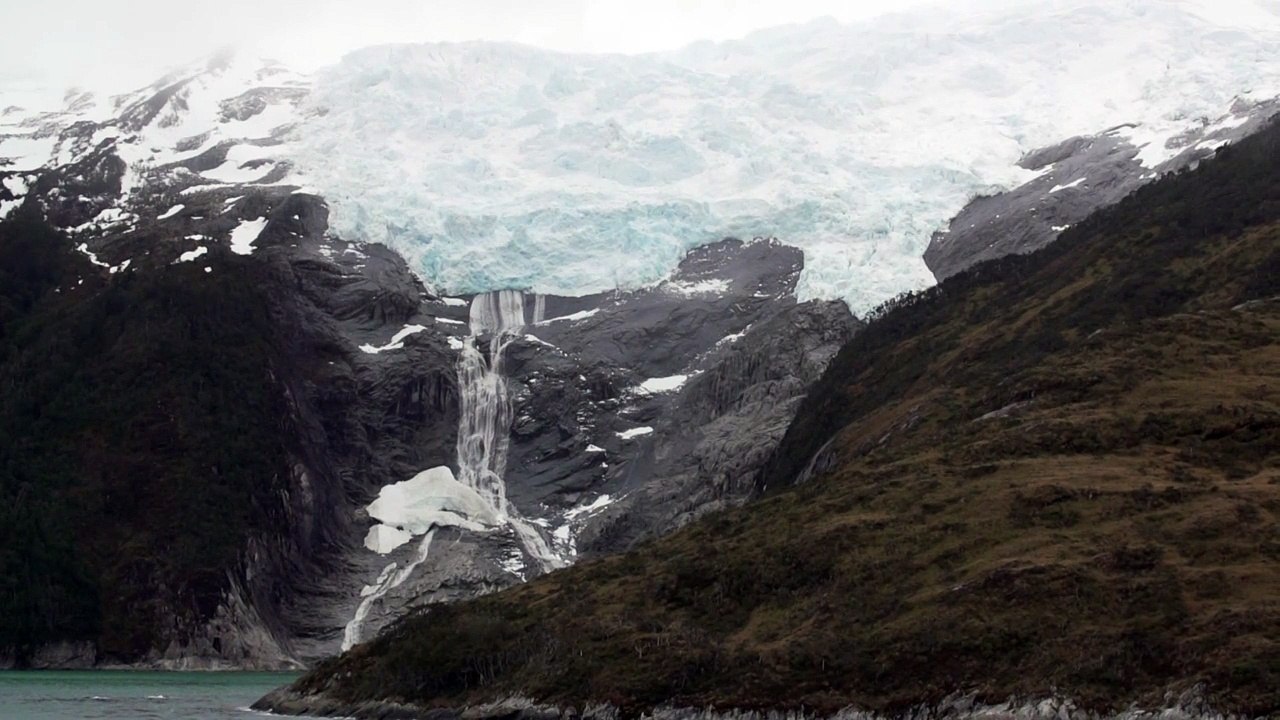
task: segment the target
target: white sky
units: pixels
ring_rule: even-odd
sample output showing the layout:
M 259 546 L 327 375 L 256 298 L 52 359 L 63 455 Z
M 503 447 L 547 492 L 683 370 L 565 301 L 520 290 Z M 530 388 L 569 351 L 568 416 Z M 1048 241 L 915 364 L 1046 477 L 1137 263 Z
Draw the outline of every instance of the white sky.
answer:
M 177 0 L 0 0 L 0 21 L 4 43 L 0 43 L 0 87 L 81 85 L 120 92 L 150 83 L 170 67 L 189 63 L 227 46 L 282 60 L 303 70 L 335 61 L 348 50 L 377 43 L 461 40 L 506 40 L 573 52 L 640 52 L 672 49 L 700 39 L 722 40 L 741 36 L 761 27 L 806 21 L 826 14 L 846 22 L 868 19 L 892 11 L 936 3 L 954 7 L 960 2 L 1007 2 L 1032 5 L 1046 0 L 617 0 L 206 0 L 194 3 Z M 1269 14 L 1280 8 L 1280 0 L 1183 0 L 1209 7 L 1216 13 L 1229 6 L 1268 6 Z
M 306 69 L 337 60 L 344 52 L 367 45 L 389 42 L 504 40 L 569 51 L 629 53 L 673 49 L 700 39 L 727 40 L 767 26 L 805 21 L 828 14 L 849 22 L 936 0 L 207 0 L 198 3 L 169 0 L 0 0 L 0 20 L 4 42 L 0 44 L 0 85 L 31 79 L 62 84 L 76 82 L 99 87 L 106 81 L 128 87 L 148 84 L 169 67 L 190 62 L 227 46 L 235 46 Z

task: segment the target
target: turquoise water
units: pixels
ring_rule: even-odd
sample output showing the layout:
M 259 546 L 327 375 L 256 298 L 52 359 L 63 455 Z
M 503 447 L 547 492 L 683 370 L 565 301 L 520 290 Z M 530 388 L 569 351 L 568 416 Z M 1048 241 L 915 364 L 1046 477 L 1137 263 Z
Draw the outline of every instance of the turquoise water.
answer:
M 143 720 L 177 718 L 185 720 L 245 720 L 262 715 L 248 710 L 248 706 L 267 692 L 296 678 L 295 674 L 225 672 L 209 673 L 109 671 L 54 671 L 16 672 L 2 671 L 0 675 L 0 720 Z

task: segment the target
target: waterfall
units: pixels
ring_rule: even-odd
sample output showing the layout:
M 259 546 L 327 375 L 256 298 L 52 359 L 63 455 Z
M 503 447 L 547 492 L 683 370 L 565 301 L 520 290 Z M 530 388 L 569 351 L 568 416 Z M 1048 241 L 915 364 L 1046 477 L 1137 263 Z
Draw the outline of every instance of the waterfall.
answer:
M 470 331 L 459 357 L 460 418 L 457 446 L 459 481 L 473 489 L 489 502 L 496 514 L 511 527 L 526 552 L 547 571 L 563 566 L 565 561 L 553 552 L 539 531 L 508 503 L 504 479 L 512 415 L 508 383 L 504 371 L 505 352 L 527 324 L 541 322 L 545 315 L 545 296 L 535 295 L 530 319 L 526 319 L 525 294 L 519 291 L 503 290 L 479 295 L 472 300 L 469 322 Z M 488 358 L 481 350 L 482 336 L 488 334 Z
M 434 528 L 425 534 L 419 544 L 416 557 L 401 570 L 395 562 L 391 563 L 384 568 L 373 585 L 366 585 L 361 591 L 361 600 L 353 617 L 345 627 L 341 650 L 345 652 L 362 641 L 363 624 L 374 604 L 388 592 L 403 583 L 421 563 L 426 560 L 435 532 Z
M 437 527 L 452 526 L 478 531 L 494 527 L 509 526 L 526 554 L 537 562 L 544 572 L 565 566 L 566 560 L 555 553 L 535 525 L 522 517 L 507 500 L 504 476 L 509 444 L 512 410 L 507 379 L 502 369 L 506 351 L 528 322 L 539 323 L 545 315 L 545 297 L 535 294 L 531 319 L 527 321 L 524 293 L 506 290 L 476 296 L 470 308 L 470 331 L 458 358 L 458 376 L 461 400 L 457 447 L 458 476 L 456 482 L 447 467 L 434 468 L 417 476 L 422 479 L 437 474 L 429 502 L 454 499 L 438 505 L 417 506 L 428 511 L 426 519 L 418 518 L 419 528 L 411 532 L 426 530 L 413 560 L 401 568 L 394 562 L 385 567 L 374 584 L 363 587 L 360 602 L 344 633 L 342 648 L 344 652 L 362 640 L 364 624 L 374 605 L 391 590 L 404 583 L 427 557 Z M 391 502 L 395 510 L 413 506 L 403 499 Z M 458 499 L 474 490 L 476 501 L 465 502 Z M 391 485 L 368 510 L 381 519 L 374 510 Z M 481 349 L 482 338 L 488 335 L 487 357 Z M 467 506 L 466 517 L 454 513 Z M 457 491 L 448 491 L 449 484 L 460 485 Z
M 460 353 L 458 369 L 460 396 L 460 416 L 457 443 L 457 458 L 460 482 L 476 490 L 504 519 L 507 514 L 507 503 L 503 479 L 508 450 L 512 411 L 507 380 L 503 371 L 505 351 L 525 324 L 524 294 L 517 291 L 504 290 L 480 295 L 473 299 L 470 311 L 470 333 Z M 488 334 L 488 359 L 481 350 L 482 334 Z

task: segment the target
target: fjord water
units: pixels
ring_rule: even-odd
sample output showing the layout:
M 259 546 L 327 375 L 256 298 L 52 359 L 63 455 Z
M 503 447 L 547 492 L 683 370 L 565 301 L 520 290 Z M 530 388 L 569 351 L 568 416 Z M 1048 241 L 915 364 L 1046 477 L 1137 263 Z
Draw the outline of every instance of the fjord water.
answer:
M 261 715 L 247 709 L 249 705 L 270 690 L 292 681 L 297 675 L 285 673 L 215 672 L 56 671 L 2 671 L 0 675 L 0 720 L 140 720 L 178 718 L 185 720 L 223 720 Z

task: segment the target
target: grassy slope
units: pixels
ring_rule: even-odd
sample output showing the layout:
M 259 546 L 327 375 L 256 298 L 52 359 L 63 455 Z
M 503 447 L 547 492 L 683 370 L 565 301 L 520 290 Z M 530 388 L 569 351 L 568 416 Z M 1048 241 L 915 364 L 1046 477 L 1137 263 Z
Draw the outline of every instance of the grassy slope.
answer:
M 835 437 L 835 467 L 816 481 L 705 520 L 629 554 L 589 563 L 477 601 L 430 610 L 301 679 L 295 688 L 344 700 L 391 699 L 429 704 L 457 704 L 517 693 L 556 703 L 612 702 L 633 713 L 655 704 L 893 709 L 971 689 L 990 699 L 1058 690 L 1096 707 L 1160 701 L 1165 690 L 1204 680 L 1224 708 L 1251 712 L 1280 711 L 1280 301 L 1238 305 L 1280 293 L 1280 129 L 1272 129 L 1192 173 L 1165 180 L 1072 231 L 1036 257 L 1001 260 L 899 303 L 846 347 L 804 407 L 776 462 L 772 486 L 783 486 L 829 438 Z
M 269 515 L 284 480 L 284 393 L 276 380 L 269 304 L 254 278 L 257 266 L 229 259 L 210 275 L 194 262 L 107 277 L 71 249 L 69 241 L 37 222 L 11 221 L 0 225 L 0 651 L 22 660 L 39 645 L 58 640 L 94 640 L 102 654 L 117 661 L 136 661 L 211 616 L 252 530 L 270 527 Z

